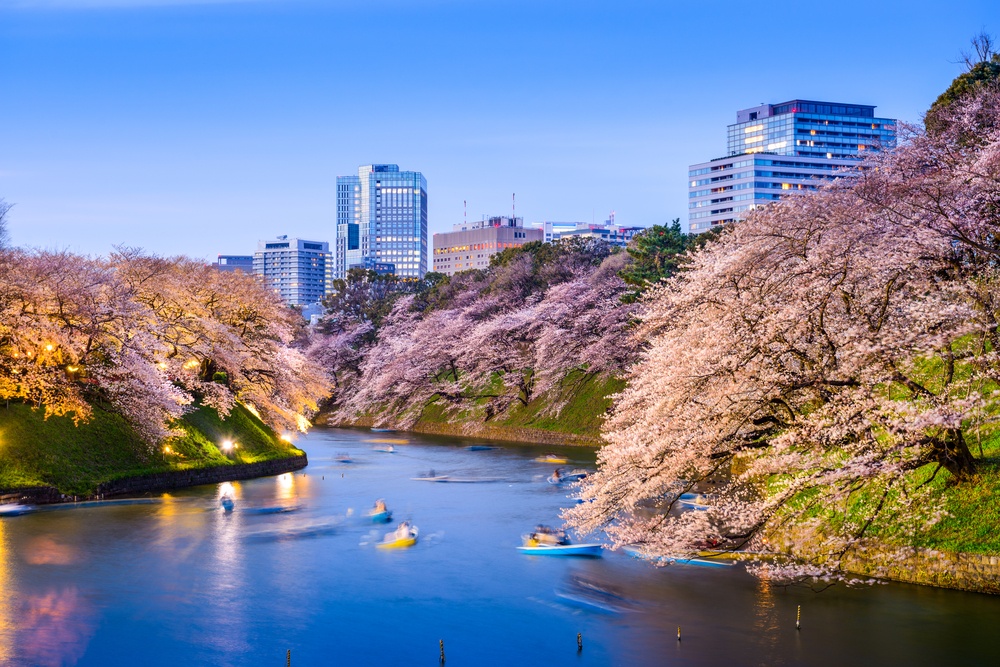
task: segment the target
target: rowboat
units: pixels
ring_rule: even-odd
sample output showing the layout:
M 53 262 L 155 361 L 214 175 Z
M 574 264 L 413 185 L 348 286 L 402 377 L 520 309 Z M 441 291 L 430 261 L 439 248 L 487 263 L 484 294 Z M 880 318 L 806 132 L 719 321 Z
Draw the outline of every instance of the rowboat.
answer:
M 235 502 L 233 498 L 229 496 L 223 496 L 220 502 L 222 509 L 227 513 L 232 512 L 235 506 Z
M 379 446 L 373 447 L 373 451 L 385 453 L 396 453 L 396 449 L 392 444 L 387 446 Z
M 716 559 L 697 558 L 668 556 L 668 555 L 655 556 L 642 554 L 638 546 L 630 545 L 622 547 L 622 551 L 632 557 L 660 564 L 676 564 L 709 567 L 728 567 L 734 565 L 734 562 Z
M 411 547 L 416 544 L 418 533 L 417 526 L 409 527 L 408 536 L 404 537 L 397 537 L 395 532 L 387 534 L 384 540 L 376 545 L 377 548 L 386 549 L 399 549 Z
M 276 506 L 272 506 L 241 509 L 241 513 L 257 515 L 261 515 L 285 513 L 293 512 L 301 509 L 301 505 L 280 505 Z
M 387 428 L 371 428 L 370 430 L 371 432 L 380 433 L 384 433 L 395 432 L 395 429 Z
M 33 512 L 36 510 L 35 506 L 16 503 L 8 503 L 4 504 L 0 504 L 0 516 L 17 516 Z
M 470 445 L 465 448 L 466 450 L 471 451 L 484 451 L 496 449 L 498 448 L 494 446 L 484 445 Z
M 536 458 L 535 461 L 541 463 L 562 464 L 566 464 L 570 461 L 568 458 L 550 453 L 542 455 Z
M 390 510 L 374 511 L 374 510 L 368 513 L 368 517 L 372 523 L 388 523 L 392 517 L 392 513 Z
M 563 556 L 589 557 L 598 558 L 602 556 L 602 551 L 603 547 L 600 543 L 582 544 L 558 544 L 554 545 L 546 544 L 542 544 L 530 539 L 525 541 L 525 545 L 516 548 L 523 553 L 530 555 Z
M 574 471 L 570 473 L 564 474 L 558 476 L 552 475 L 547 478 L 547 483 L 554 485 L 558 485 L 566 483 L 570 483 L 579 481 L 585 478 L 588 472 L 580 470 L 582 471 Z

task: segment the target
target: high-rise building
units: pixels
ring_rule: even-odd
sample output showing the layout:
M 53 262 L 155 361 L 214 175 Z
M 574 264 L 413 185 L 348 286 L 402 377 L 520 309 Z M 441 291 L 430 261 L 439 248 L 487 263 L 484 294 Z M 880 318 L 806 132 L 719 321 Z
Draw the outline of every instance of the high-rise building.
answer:
M 455 224 L 452 232 L 433 234 L 433 270 L 448 275 L 471 269 L 484 269 L 489 266 L 491 257 L 507 248 L 517 247 L 531 241 L 543 241 L 544 232 L 540 229 L 525 228 L 521 217 L 495 216 L 471 223 Z
M 224 271 L 242 271 L 248 274 L 253 273 L 253 256 L 241 255 L 225 255 L 219 254 L 217 261 L 214 265 L 217 270 Z
M 322 300 L 329 290 L 330 277 L 328 271 L 331 257 L 328 243 L 280 236 L 275 239 L 259 241 L 257 250 L 253 257 L 253 273 L 262 277 L 266 284 L 288 304 L 292 306 L 303 306 L 316 303 Z
M 838 177 L 859 164 L 867 153 L 892 148 L 896 143 L 896 119 L 874 117 L 875 106 L 795 100 L 778 104 L 764 104 L 737 112 L 737 122 L 727 127 L 727 156 L 689 166 L 689 232 L 698 234 L 715 226 L 739 220 L 752 208 L 779 200 L 793 193 L 816 189 L 823 181 Z
M 428 241 L 427 204 L 427 181 L 420 172 L 400 171 L 396 164 L 360 165 L 357 175 L 337 177 L 337 231 L 334 253 L 333 276 L 342 279 L 350 268 L 391 264 L 395 266 L 395 275 L 404 278 L 422 278 L 427 270 Z

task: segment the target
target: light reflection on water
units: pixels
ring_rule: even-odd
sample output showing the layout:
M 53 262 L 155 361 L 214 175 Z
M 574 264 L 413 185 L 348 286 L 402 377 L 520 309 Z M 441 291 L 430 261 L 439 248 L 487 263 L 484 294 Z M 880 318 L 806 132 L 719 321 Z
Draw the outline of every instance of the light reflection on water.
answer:
M 611 552 L 600 560 L 577 561 L 524 556 L 514 551 L 520 535 L 538 523 L 555 523 L 567 493 L 544 482 L 551 468 L 532 459 L 552 447 L 509 446 L 489 451 L 465 451 L 466 441 L 409 436 L 393 455 L 372 450 L 374 440 L 387 438 L 362 431 L 326 430 L 300 440 L 312 463 L 304 472 L 164 494 L 161 504 L 42 513 L 0 520 L 0 665 L 283 664 L 286 649 L 293 649 L 293 664 L 427 664 L 437 659 L 438 639 L 445 639 L 449 664 L 648 665 L 979 664 L 1000 661 L 1000 649 L 988 638 L 1000 620 L 1000 599 L 895 585 L 821 593 L 778 587 L 751 578 L 738 568 L 655 567 Z M 379 551 L 372 543 L 396 525 L 371 524 L 363 514 L 377 498 L 385 498 L 397 521 L 405 519 L 421 527 L 421 540 L 409 551 Z M 501 478 L 498 482 L 465 484 L 429 483 L 410 479 L 430 469 L 459 478 Z M 574 467 L 594 465 L 592 451 L 566 449 Z M 803 631 L 794 630 L 795 607 L 803 604 Z M 222 511 L 220 498 L 228 494 L 236 500 L 233 512 Z M 352 464 L 336 462 L 339 452 L 349 452 Z M 296 509 L 286 513 L 253 512 L 277 507 Z M 576 633 L 583 635 L 584 651 L 576 653 Z M 676 626 L 683 626 L 683 642 L 676 642 Z

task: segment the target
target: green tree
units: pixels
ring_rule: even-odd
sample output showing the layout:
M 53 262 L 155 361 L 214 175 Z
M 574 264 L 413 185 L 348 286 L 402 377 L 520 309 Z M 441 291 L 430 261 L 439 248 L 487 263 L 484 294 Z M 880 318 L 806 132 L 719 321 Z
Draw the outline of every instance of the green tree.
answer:
M 955 103 L 969 98 L 986 86 L 1000 84 L 1000 55 L 994 51 L 992 39 L 989 35 L 982 33 L 972 39 L 973 53 L 962 55 L 968 70 L 956 78 L 945 92 L 941 94 L 930 107 L 925 117 L 925 127 L 930 134 L 940 134 L 949 128 L 948 113 Z

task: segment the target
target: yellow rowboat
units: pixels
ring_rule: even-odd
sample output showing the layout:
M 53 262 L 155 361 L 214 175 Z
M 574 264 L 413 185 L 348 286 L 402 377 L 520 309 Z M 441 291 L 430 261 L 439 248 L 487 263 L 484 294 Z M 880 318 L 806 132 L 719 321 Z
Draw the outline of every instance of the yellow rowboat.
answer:
M 372 439 L 368 442 L 374 443 L 394 445 L 397 444 L 408 444 L 409 441 L 407 439 L 391 438 L 381 438 L 377 439 Z
M 535 459 L 536 462 L 544 463 L 557 464 L 567 464 L 569 461 L 569 459 L 565 457 L 554 455 L 556 454 L 545 454 L 547 455 L 540 456 Z
M 377 548 L 384 549 L 399 549 L 408 548 L 413 546 L 417 543 L 418 529 L 411 526 L 408 537 L 397 538 L 394 533 L 389 533 L 384 540 L 376 545 Z

